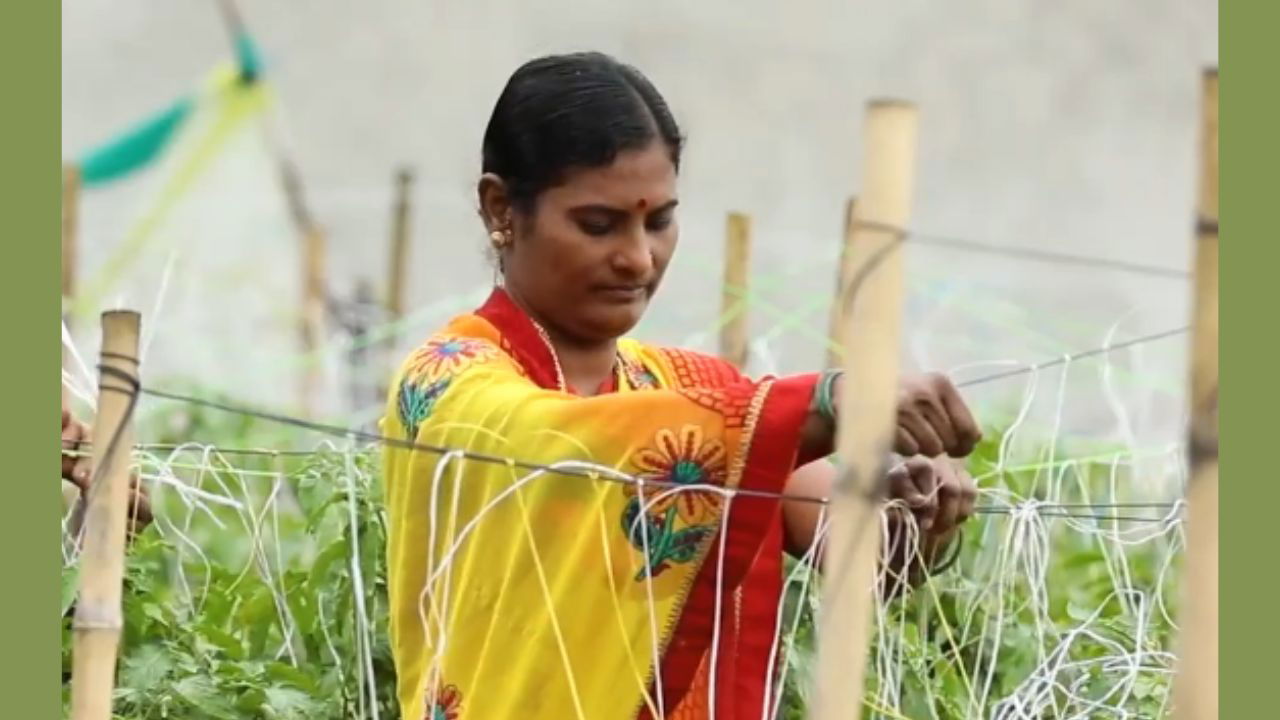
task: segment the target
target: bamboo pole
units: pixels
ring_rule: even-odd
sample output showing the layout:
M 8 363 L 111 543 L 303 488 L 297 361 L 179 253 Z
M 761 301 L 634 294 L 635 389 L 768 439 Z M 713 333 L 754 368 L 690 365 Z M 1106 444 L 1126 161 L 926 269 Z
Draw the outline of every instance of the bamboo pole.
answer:
M 392 321 L 401 319 L 405 309 L 405 280 L 407 271 L 410 234 L 411 191 L 414 178 L 412 171 L 403 167 L 396 175 L 396 190 L 393 217 L 386 306 Z
M 1190 381 L 1191 418 L 1189 439 L 1191 477 L 1187 492 L 1186 529 L 1186 576 L 1182 616 L 1178 674 L 1175 680 L 1174 710 L 1177 720 L 1209 720 L 1218 718 L 1218 448 L 1218 179 L 1218 77 L 1216 68 L 1203 73 L 1200 182 L 1197 215 L 1194 300 Z
M 69 310 L 74 293 L 77 262 L 78 205 L 80 188 L 80 172 L 77 166 L 67 163 L 63 166 L 62 187 L 61 262 L 61 276 L 62 320 L 69 328 L 72 324 Z M 65 384 L 61 384 L 62 405 L 66 406 L 69 398 Z M 62 368 L 67 369 L 67 354 L 64 346 L 62 350 Z
M 322 231 L 313 224 L 304 228 L 301 234 L 302 243 L 303 287 L 300 325 L 302 348 L 309 361 L 302 375 L 302 382 L 300 403 L 307 415 L 313 415 L 316 409 L 316 400 L 322 386 L 322 358 L 316 357 L 325 336 L 327 297 L 325 276 L 326 260 L 326 244 Z
M 748 299 L 751 224 L 749 215 L 733 212 L 727 216 L 724 276 L 722 296 L 722 325 L 720 331 L 720 357 L 742 370 L 747 363 L 749 350 Z
M 86 502 L 78 596 L 74 619 L 74 644 L 72 684 L 72 720 L 110 720 L 112 696 L 118 646 L 123 624 L 121 601 L 129 495 L 131 455 L 133 444 L 132 416 L 139 368 L 137 363 L 140 316 L 133 311 L 112 311 L 102 314 L 102 345 L 97 416 L 92 428 L 93 478 Z
M 301 280 L 300 337 L 303 354 L 307 361 L 300 379 L 300 405 L 306 415 L 314 415 L 317 399 L 321 394 L 324 358 L 318 354 L 326 334 L 326 320 L 329 301 L 326 278 L 326 244 L 324 234 L 307 204 L 297 166 L 281 138 L 277 126 L 278 116 L 269 113 L 263 124 L 267 143 L 275 161 L 291 217 L 300 242 L 302 276 Z M 234 50 L 239 53 L 238 43 L 248 31 L 235 0 L 219 0 L 219 9 Z M 256 76 L 245 80 L 261 82 Z
M 826 365 L 830 368 L 840 367 L 842 363 L 843 353 L 835 349 L 845 347 L 846 309 L 840 299 L 844 297 L 846 288 L 852 276 L 850 267 L 853 257 L 852 248 L 854 240 L 853 229 L 856 198 L 850 196 L 845 206 L 843 239 L 837 269 L 836 293 L 831 310 L 828 334 L 829 341 L 835 345 L 828 348 Z
M 300 404 L 305 415 L 314 415 L 316 408 L 316 400 L 321 394 L 323 359 L 317 355 L 326 335 L 326 322 L 328 307 L 328 296 L 326 276 L 327 254 L 325 235 L 306 204 L 300 176 L 294 163 L 281 154 L 278 159 L 282 185 L 293 222 L 299 235 L 301 260 L 300 337 L 303 355 L 309 359 L 300 378 Z
M 856 720 L 860 717 L 880 540 L 879 521 L 880 484 L 892 446 L 904 288 L 902 254 L 895 248 L 901 238 L 883 226 L 906 227 L 912 189 L 917 113 L 912 103 L 888 100 L 869 104 L 865 128 L 864 194 L 857 201 L 850 245 L 852 283 L 841 299 L 846 317 L 845 375 L 840 403 L 840 423 L 837 447 L 845 470 L 833 488 L 820 625 L 815 719 L 821 720 Z

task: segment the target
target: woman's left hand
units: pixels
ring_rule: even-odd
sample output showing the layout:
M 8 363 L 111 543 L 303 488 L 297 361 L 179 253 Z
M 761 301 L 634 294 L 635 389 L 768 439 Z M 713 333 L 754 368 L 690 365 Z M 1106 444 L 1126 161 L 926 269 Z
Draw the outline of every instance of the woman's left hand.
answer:
M 940 539 L 949 537 L 955 529 L 973 515 L 976 503 L 977 491 L 973 478 L 955 461 L 945 456 L 934 458 L 916 456 L 905 459 L 902 463 L 891 469 L 888 475 L 888 499 L 902 501 L 915 518 L 925 538 Z

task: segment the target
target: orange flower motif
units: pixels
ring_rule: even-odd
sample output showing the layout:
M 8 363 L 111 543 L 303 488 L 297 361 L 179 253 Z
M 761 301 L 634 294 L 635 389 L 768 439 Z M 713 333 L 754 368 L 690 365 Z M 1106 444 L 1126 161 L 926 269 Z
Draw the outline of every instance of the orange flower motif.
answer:
M 685 425 L 677 432 L 667 429 L 660 430 L 655 437 L 655 446 L 639 450 L 632 458 L 632 464 L 640 477 L 647 481 L 665 483 L 676 486 L 699 485 L 723 486 L 726 476 L 727 452 L 723 443 L 717 439 L 705 440 L 701 426 Z M 648 506 L 647 513 L 658 518 L 674 505 L 680 519 L 688 524 L 704 523 L 718 507 L 719 496 L 711 492 L 693 490 L 670 493 Z M 672 487 L 645 488 L 645 503 L 649 503 L 658 495 L 676 489 Z M 636 495 L 636 488 L 628 487 L 628 493 Z
M 496 356 L 497 350 L 488 342 L 462 337 L 439 337 L 431 339 L 411 356 L 406 375 L 416 380 L 434 381 L 458 373 L 468 365 L 488 360 Z
M 424 714 L 423 720 L 458 720 L 461 711 L 462 695 L 456 686 L 451 684 L 438 689 L 433 702 L 430 692 L 427 697 L 428 705 Z

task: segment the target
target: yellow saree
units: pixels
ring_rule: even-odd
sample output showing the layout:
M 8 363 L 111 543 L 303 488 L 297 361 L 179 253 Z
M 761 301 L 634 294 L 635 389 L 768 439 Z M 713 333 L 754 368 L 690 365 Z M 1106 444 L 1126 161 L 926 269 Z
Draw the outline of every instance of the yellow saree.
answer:
M 390 530 L 388 549 L 391 641 L 403 718 L 437 720 L 520 718 L 630 719 L 640 717 L 701 718 L 713 702 L 719 718 L 760 717 L 769 684 L 769 656 L 780 589 L 781 529 L 776 494 L 796 464 L 799 434 L 814 388 L 814 375 L 753 382 L 715 358 L 622 340 L 609 392 L 586 398 L 568 393 L 546 335 L 499 289 L 479 311 L 457 318 L 410 355 L 393 382 L 382 432 L 417 447 L 389 445 L 384 457 Z

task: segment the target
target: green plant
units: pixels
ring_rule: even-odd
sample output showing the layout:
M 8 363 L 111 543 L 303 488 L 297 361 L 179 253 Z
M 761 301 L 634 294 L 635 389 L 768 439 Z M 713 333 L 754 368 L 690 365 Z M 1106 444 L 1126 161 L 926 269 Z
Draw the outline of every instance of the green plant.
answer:
M 135 720 L 186 719 L 338 720 L 353 717 L 367 704 L 376 702 L 381 718 L 396 717 L 394 671 L 386 639 L 385 524 L 377 482 L 372 482 L 374 457 L 366 452 L 351 456 L 335 453 L 313 456 L 285 476 L 295 487 L 298 506 L 279 533 L 267 528 L 271 512 L 246 514 L 262 518 L 249 538 L 217 542 L 217 522 L 205 516 L 181 529 L 158 523 L 139 536 L 129 551 L 123 599 L 125 626 L 115 699 L 117 715 Z M 70 667 L 70 618 L 63 619 L 64 678 Z M 198 544 L 210 550 L 203 559 L 191 552 L 182 536 L 214 538 Z M 356 595 L 362 596 L 369 625 L 367 632 L 357 620 Z M 353 574 L 352 537 L 358 544 L 359 582 Z M 251 502 L 264 500 L 262 491 L 241 487 Z M 178 500 L 166 502 L 171 517 L 181 517 Z M 236 513 L 222 510 L 223 526 L 232 526 Z M 347 478 L 366 478 L 352 487 Z M 366 679 L 373 673 L 372 698 Z

